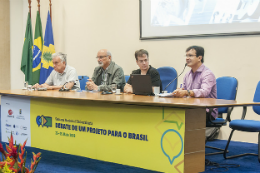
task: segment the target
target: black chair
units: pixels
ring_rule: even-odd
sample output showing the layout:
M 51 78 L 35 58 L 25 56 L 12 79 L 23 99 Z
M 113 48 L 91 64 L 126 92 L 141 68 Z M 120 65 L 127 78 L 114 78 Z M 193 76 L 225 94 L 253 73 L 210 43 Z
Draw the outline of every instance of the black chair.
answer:
M 224 76 L 225 77 L 221 77 L 217 78 L 216 82 L 217 88 L 217 98 L 220 99 L 231 100 L 235 100 L 236 98 L 238 82 L 236 78 L 232 77 Z M 222 108 L 218 108 L 218 118 L 217 118 L 214 120 L 211 119 L 210 112 L 207 116 L 209 116 L 208 119 L 208 121 L 206 123 L 206 127 L 215 127 L 215 128 L 211 133 L 209 137 L 207 137 L 205 143 L 210 140 L 210 139 L 218 134 L 220 127 L 224 126 L 230 118 L 231 113 L 233 109 L 233 107 L 220 107 Z M 214 147 L 205 145 L 207 146 L 204 147 L 209 148 L 219 150 L 219 152 L 207 153 L 206 155 L 222 154 L 224 153 L 224 149 Z M 223 118 L 223 114 L 226 113 L 227 113 L 227 118 L 225 119 Z
M 243 111 L 241 119 L 231 120 L 229 126 L 232 130 L 229 137 L 226 147 L 223 154 L 225 159 L 229 159 L 247 155 L 254 155 L 258 156 L 258 160 L 260 164 L 260 125 L 260 121 L 250 120 L 245 120 L 245 119 L 247 108 L 246 106 L 243 107 Z M 247 153 L 230 156 L 227 156 L 227 152 L 229 144 L 231 140 L 233 134 L 235 130 L 247 132 L 258 132 L 258 154 L 254 153 Z M 260 81 L 259 81 L 256 88 L 253 101 L 256 102 L 260 102 Z M 253 106 L 253 109 L 256 114 L 260 115 L 260 106 Z

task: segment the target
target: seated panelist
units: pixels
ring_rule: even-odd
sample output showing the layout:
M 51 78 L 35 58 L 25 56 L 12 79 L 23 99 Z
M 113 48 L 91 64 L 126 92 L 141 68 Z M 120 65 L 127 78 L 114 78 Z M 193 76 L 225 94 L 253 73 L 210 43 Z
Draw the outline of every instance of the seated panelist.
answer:
M 97 56 L 96 58 L 99 66 L 94 69 L 94 71 L 93 75 L 91 79 L 88 79 L 88 83 L 87 81 L 85 86 L 86 90 L 101 91 L 111 91 L 112 89 L 112 84 L 116 84 L 117 85 L 117 89 L 121 89 L 122 92 L 125 84 L 125 81 L 123 69 L 112 61 L 112 57 L 111 53 L 107 50 L 106 49 L 102 49 L 98 51 Z
M 59 89 L 63 87 L 64 83 L 66 89 L 70 89 L 75 90 L 80 89 L 80 85 L 78 80 L 78 76 L 76 71 L 75 68 L 71 67 L 72 66 L 67 65 L 66 58 L 67 55 L 59 52 L 60 53 L 56 53 L 52 54 L 52 58 L 53 66 L 54 69 L 49 76 L 44 84 L 40 85 L 38 83 L 33 86 L 33 88 L 46 88 L 49 90 Z
M 172 92 L 175 97 L 182 97 L 189 96 L 187 97 L 213 98 L 217 98 L 216 78 L 215 77 L 212 71 L 203 64 L 204 60 L 204 48 L 199 46 L 191 46 L 186 49 L 186 59 L 187 67 L 188 65 L 191 69 L 190 71 L 186 73 L 183 79 L 183 83 L 182 88 L 179 88 Z M 211 114 L 211 115 L 213 119 L 217 118 L 218 114 L 218 112 L 217 108 L 214 108 Z M 209 112 L 208 108 L 207 110 L 206 108 L 207 113 Z
M 142 49 L 135 51 L 135 56 L 136 62 L 139 67 L 139 69 L 132 71 L 132 75 L 133 74 L 150 75 L 151 76 L 152 86 L 159 86 L 160 88 L 160 90 L 162 90 L 162 86 L 159 73 L 155 68 L 150 65 L 149 64 L 149 55 L 147 51 L 143 49 Z M 132 82 L 130 77 L 129 79 L 127 82 L 127 83 L 124 88 L 124 92 L 129 93 L 133 93 Z

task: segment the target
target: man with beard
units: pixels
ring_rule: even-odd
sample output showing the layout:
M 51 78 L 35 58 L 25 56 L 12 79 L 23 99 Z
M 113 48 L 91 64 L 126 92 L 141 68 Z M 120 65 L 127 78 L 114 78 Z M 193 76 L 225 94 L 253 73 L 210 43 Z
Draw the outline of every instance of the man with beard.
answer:
M 122 92 L 125 84 L 125 79 L 123 69 L 112 61 L 112 57 L 111 53 L 107 50 L 106 49 L 102 49 L 100 50 L 99 50 L 96 57 L 98 62 L 99 66 L 95 68 L 92 78 L 87 81 L 89 82 L 86 82 L 86 90 L 101 91 L 111 91 L 112 89 L 112 84 L 116 84 L 118 89 L 121 89 Z

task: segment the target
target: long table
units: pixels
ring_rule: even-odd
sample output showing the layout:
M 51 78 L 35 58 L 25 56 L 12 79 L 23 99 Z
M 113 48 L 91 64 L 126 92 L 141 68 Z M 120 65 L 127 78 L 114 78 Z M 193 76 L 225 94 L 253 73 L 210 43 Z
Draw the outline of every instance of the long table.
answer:
M 144 96 L 129 94 L 114 95 L 116 94 L 102 95 L 101 93 L 83 92 L 33 91 L 23 90 L 0 90 L 1 98 L 1 125 L 2 141 L 7 141 L 7 137 L 11 131 L 14 135 L 14 139 L 21 142 L 28 137 L 28 146 L 36 147 L 47 150 L 87 157 L 94 159 L 117 163 L 156 171 L 167 172 L 203 172 L 205 169 L 205 134 L 206 108 L 233 106 L 239 106 L 259 104 L 260 103 L 239 103 L 234 101 L 204 98 L 166 98 L 150 96 Z

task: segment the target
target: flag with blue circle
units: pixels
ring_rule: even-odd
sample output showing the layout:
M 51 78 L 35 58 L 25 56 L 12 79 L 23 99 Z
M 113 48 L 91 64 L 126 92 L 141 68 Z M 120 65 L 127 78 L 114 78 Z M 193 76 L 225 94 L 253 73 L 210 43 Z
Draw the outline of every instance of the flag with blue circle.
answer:
M 32 72 L 33 70 L 32 77 L 32 84 L 39 83 L 40 74 L 41 64 L 42 48 L 43 44 L 42 35 L 42 27 L 40 15 L 38 10 L 37 12 L 36 22 L 35 29 L 34 41 L 33 52 L 33 67 Z
M 41 67 L 39 84 L 41 84 L 45 83 L 45 82 L 52 71 L 53 70 L 52 55 L 55 51 L 53 36 L 52 24 L 50 16 L 50 14 L 48 11 L 47 18 L 46 27 L 45 32 L 43 49 L 43 53 L 41 61 Z

